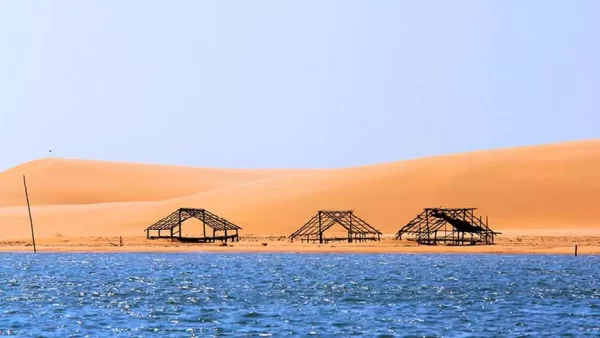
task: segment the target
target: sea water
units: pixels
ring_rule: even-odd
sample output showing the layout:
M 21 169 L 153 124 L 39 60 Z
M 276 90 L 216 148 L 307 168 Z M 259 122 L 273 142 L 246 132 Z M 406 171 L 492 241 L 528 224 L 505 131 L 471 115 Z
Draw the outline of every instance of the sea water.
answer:
M 194 253 L 176 254 L 112 253 L 26 254 L 0 254 L 0 334 L 46 337 L 85 336 L 95 337 L 150 336 L 170 337 L 249 336 L 349 336 L 358 335 L 378 337 L 457 336 L 600 336 L 600 285 L 598 281 L 600 257 L 542 255 L 324 254 Z

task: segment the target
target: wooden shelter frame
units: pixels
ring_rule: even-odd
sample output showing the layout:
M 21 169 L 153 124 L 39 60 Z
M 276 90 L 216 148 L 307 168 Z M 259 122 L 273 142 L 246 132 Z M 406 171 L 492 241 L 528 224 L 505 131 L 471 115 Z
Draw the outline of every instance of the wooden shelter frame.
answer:
M 185 208 L 181 208 L 161 219 L 152 225 L 145 229 L 147 238 L 152 239 L 165 238 L 176 239 L 182 241 L 207 242 L 207 243 L 219 241 L 239 241 L 239 232 L 242 228 L 212 213 L 205 209 Z M 182 232 L 182 223 L 191 218 L 196 218 L 202 222 L 203 232 L 203 237 L 183 237 Z M 212 235 L 207 233 L 207 227 L 212 229 Z M 224 234 L 217 234 L 222 231 Z
M 380 241 L 382 233 L 370 225 L 364 220 L 354 214 L 353 210 L 321 210 L 315 215 L 309 221 L 288 237 L 291 242 L 299 238 L 301 242 L 310 242 L 327 243 L 331 241 L 347 241 L 350 243 L 355 242 Z M 338 224 L 348 231 L 347 237 L 324 237 L 325 232 L 336 224 Z
M 448 245 L 492 245 L 495 241 L 495 236 L 502 233 L 493 231 L 488 225 L 488 217 L 485 218 L 485 223 L 482 217 L 476 217 L 474 212 L 477 208 L 424 208 L 422 213 L 418 215 L 396 233 L 396 239 L 401 240 L 403 236 L 407 235 L 411 239 L 422 245 L 437 245 L 441 243 Z

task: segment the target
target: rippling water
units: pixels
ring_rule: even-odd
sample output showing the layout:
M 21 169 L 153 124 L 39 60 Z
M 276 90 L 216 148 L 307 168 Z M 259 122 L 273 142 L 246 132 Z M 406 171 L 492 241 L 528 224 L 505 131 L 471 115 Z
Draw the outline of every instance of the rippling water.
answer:
M 518 336 L 547 334 L 551 336 L 600 336 L 600 289 L 598 281 L 600 258 L 586 256 L 466 255 L 320 254 L 137 254 L 0 254 L 0 333 L 33 336 L 159 336 L 163 337 L 210 336 L 256 336 L 359 335 L 384 337 L 405 336 Z

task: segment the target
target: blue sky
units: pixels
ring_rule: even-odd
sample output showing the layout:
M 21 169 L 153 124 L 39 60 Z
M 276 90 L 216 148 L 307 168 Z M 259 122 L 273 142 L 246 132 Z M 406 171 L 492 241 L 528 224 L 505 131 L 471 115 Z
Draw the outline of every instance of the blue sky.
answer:
M 0 2 L 0 170 L 50 154 L 60 157 L 219 167 L 257 168 L 264 167 L 339 167 L 377 163 L 447 153 L 595 138 L 600 135 L 600 28 L 600 1 L 478 1 L 351 1 L 347 0 L 199 1 L 41 1 L 7 0 Z

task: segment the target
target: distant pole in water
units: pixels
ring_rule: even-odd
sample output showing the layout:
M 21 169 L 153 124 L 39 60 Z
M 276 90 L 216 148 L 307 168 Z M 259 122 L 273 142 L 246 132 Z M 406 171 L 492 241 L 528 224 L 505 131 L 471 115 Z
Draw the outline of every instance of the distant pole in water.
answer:
M 36 247 L 34 232 L 33 222 L 32 217 L 29 199 L 28 192 L 27 188 L 25 175 L 23 175 L 23 179 L 26 197 L 27 201 L 29 216 L 30 221 L 32 238 L 33 244 L 34 253 L 36 253 L 37 252 Z
M 575 245 L 575 256 L 577 256 L 577 252 L 578 250 L 577 245 Z

